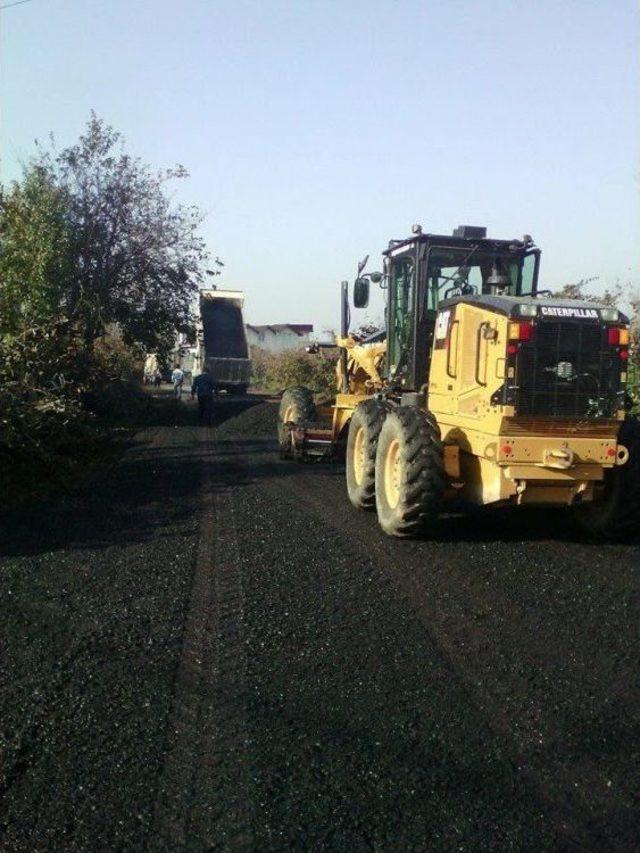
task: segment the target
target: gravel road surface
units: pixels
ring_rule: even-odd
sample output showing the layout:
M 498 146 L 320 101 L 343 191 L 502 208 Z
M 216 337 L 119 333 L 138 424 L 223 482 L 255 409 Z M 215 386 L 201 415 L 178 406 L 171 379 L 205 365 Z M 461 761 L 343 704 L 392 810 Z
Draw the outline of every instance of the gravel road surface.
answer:
M 191 850 L 638 850 L 640 835 L 640 688 L 639 679 L 640 547 L 592 544 L 574 532 L 563 513 L 493 513 L 445 517 L 429 541 L 391 541 L 380 532 L 373 516 L 350 508 L 340 467 L 282 462 L 275 453 L 275 404 L 250 398 L 219 403 L 216 429 L 198 427 L 190 404 L 175 405 L 135 439 L 119 461 L 70 496 L 0 519 L 0 593 L 4 605 L 0 653 L 0 848 L 8 850 L 60 849 Z

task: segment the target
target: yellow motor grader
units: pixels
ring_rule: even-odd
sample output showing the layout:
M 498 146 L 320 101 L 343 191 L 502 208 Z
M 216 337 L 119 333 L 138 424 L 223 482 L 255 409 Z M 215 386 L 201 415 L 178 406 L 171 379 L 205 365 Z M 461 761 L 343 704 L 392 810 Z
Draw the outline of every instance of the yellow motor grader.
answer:
M 453 500 L 480 505 L 497 504 L 570 506 L 589 531 L 611 539 L 633 535 L 640 525 L 640 423 L 629 412 L 630 402 L 625 390 L 630 338 L 628 318 L 615 308 L 591 302 L 559 299 L 537 288 L 541 253 L 527 234 L 522 240 L 489 239 L 484 228 L 461 226 L 450 236 L 423 233 L 417 225 L 411 238 L 391 241 L 383 254 L 383 272 L 364 273 L 367 259 L 359 265 L 353 289 L 354 306 L 367 307 L 371 281 L 386 289 L 386 330 L 362 340 L 349 332 L 348 285 L 343 281 L 341 335 L 334 343 L 341 349 L 338 365 L 338 392 L 330 405 L 316 406 L 310 389 L 298 387 L 285 390 L 280 403 L 278 433 L 282 456 L 294 458 L 345 457 L 347 494 L 355 508 L 375 509 L 383 531 L 398 538 L 418 535 Z

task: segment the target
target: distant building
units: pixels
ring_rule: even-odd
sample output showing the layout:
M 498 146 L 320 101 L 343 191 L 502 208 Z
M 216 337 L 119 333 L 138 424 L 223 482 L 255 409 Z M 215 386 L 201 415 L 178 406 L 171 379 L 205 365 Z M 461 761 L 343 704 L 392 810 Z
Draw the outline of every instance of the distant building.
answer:
M 290 324 L 258 325 L 246 324 L 246 333 L 249 346 L 258 348 L 275 353 L 297 349 L 302 349 L 310 343 L 310 335 L 313 331 L 313 325 L 305 324 Z
M 198 347 L 188 340 L 187 336 L 183 333 L 179 333 L 176 339 L 176 343 L 170 358 L 171 365 L 177 364 L 189 375 L 199 372 L 198 351 Z

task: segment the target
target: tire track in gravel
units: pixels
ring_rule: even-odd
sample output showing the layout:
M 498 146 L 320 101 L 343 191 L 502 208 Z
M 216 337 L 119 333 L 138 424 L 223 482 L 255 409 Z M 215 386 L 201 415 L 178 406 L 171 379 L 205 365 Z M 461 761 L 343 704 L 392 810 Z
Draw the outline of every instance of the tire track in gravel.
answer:
M 215 456 L 215 444 L 209 429 L 199 428 L 202 460 L 200 491 L 201 497 L 200 531 L 190 599 L 184 630 L 181 656 L 173 690 L 174 701 L 168 733 L 166 756 L 156 803 L 156 821 L 151 846 L 157 849 L 247 848 L 251 846 L 250 823 L 251 805 L 248 789 L 245 712 L 246 678 L 246 660 L 243 635 L 243 595 L 231 486 L 224 482 L 224 471 Z
M 269 467 L 263 456 L 259 462 L 266 475 L 260 481 L 260 486 L 280 501 L 305 505 L 312 516 L 361 545 L 391 579 L 397 591 L 415 613 L 449 662 L 452 675 L 463 683 L 470 701 L 482 714 L 490 728 L 504 739 L 517 771 L 527 778 L 548 810 L 550 817 L 569 843 L 588 849 L 599 843 L 599 823 L 608 807 L 607 797 L 573 781 L 580 767 L 565 766 L 549 755 L 549 746 L 541 746 L 547 723 L 553 730 L 553 719 L 542 719 L 547 710 L 532 702 L 531 673 L 538 672 L 548 656 L 544 643 L 539 643 L 535 626 L 536 618 L 508 596 L 483 587 L 467 569 L 455 563 L 455 556 L 470 552 L 479 545 L 465 543 L 451 555 L 452 544 L 437 548 L 438 554 L 429 576 L 430 588 L 426 590 L 423 574 L 426 543 L 402 543 L 386 539 L 376 530 L 374 518 L 353 512 L 346 515 L 342 482 L 334 476 L 308 468 L 292 474 L 284 480 L 279 474 L 284 464 L 272 456 L 272 477 L 266 473 Z M 623 813 L 620 842 L 630 843 L 633 831 L 632 818 Z M 464 604 L 470 600 L 484 619 L 464 620 Z M 504 681 L 487 672 L 486 657 L 493 658 L 498 670 L 508 675 Z M 452 600 L 462 601 L 458 616 L 452 622 Z M 495 643 L 491 628 L 503 630 L 505 636 Z M 521 672 L 517 675 L 510 665 L 515 657 L 519 660 Z M 410 566 L 410 571 L 398 570 L 399 557 Z M 438 575 L 444 568 L 447 576 L 438 590 Z M 242 461 L 250 473 L 252 460 L 246 459 Z M 554 546 L 544 543 L 544 552 Z

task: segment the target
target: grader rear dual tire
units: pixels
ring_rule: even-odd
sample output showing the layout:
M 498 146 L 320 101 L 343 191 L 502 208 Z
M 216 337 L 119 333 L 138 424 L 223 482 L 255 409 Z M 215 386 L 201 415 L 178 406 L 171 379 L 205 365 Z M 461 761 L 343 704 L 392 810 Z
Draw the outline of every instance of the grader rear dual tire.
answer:
M 375 463 L 378 440 L 386 414 L 384 406 L 376 400 L 372 399 L 361 403 L 355 408 L 349 424 L 346 452 L 346 482 L 348 495 L 351 502 L 357 509 L 373 509 L 375 505 Z
M 441 506 L 446 484 L 442 443 L 437 422 L 430 413 L 409 407 L 399 407 L 388 414 L 381 429 L 377 444 L 375 472 L 375 496 L 378 521 L 386 534 L 401 538 L 408 538 L 423 533 L 436 518 Z
M 303 386 L 295 386 L 284 391 L 281 400 L 278 413 L 278 440 L 281 455 L 285 458 L 291 457 L 290 438 L 290 431 L 285 425 L 291 422 L 301 425 L 312 423 L 316 418 L 316 408 L 311 390 Z
M 627 448 L 629 455 L 627 462 L 606 472 L 603 491 L 599 499 L 575 508 L 575 518 L 580 527 L 591 535 L 600 539 L 622 541 L 637 537 L 640 532 L 640 421 L 634 416 L 628 416 L 621 425 L 617 442 Z

